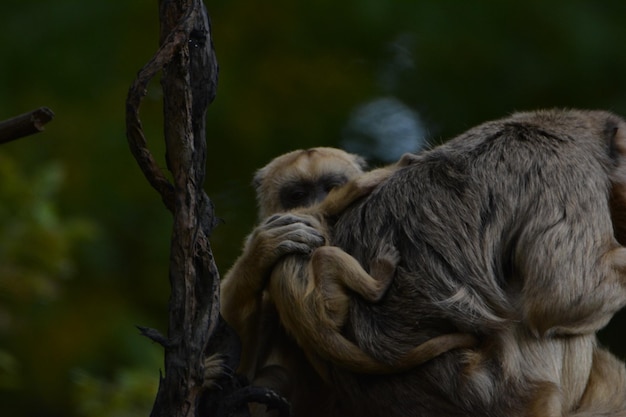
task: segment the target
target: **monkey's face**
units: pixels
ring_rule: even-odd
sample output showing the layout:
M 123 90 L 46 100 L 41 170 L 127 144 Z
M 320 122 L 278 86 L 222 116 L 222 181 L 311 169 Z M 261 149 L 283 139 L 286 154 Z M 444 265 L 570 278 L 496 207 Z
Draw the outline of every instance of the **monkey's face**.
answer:
M 349 178 L 344 172 L 328 172 L 316 178 L 296 178 L 288 181 L 280 187 L 278 192 L 280 205 L 283 210 L 288 210 L 310 206 L 323 200 L 333 188 L 339 187 L 347 182 Z
M 297 208 L 310 206 L 323 200 L 333 188 L 343 185 L 350 179 L 363 173 L 365 162 L 361 157 L 347 153 L 338 149 L 321 147 L 304 150 L 297 150 L 278 157 L 257 172 L 253 182 L 256 189 L 259 206 L 259 218 L 262 219 L 278 212 L 282 212 Z

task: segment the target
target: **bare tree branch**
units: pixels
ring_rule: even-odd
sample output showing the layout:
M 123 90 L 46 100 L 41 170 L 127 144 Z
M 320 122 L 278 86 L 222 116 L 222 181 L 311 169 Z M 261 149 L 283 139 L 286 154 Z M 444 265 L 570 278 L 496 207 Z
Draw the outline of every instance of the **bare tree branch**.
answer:
M 4 143 L 37 133 L 38 133 L 44 130 L 44 125 L 53 119 L 54 113 L 48 107 L 41 107 L 41 108 L 28 112 L 7 120 L 0 122 L 0 144 Z

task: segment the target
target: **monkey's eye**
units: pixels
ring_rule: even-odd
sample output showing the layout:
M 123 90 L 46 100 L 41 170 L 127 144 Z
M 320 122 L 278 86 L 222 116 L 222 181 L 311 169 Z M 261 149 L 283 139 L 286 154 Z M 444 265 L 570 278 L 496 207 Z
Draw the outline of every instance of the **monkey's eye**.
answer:
M 287 198 L 292 201 L 301 201 L 306 199 L 307 195 L 307 193 L 303 190 L 293 190 L 287 194 Z
M 302 207 L 310 204 L 311 195 L 313 188 L 310 184 L 299 184 L 299 185 L 284 187 L 280 192 L 280 200 L 281 204 L 284 209 L 290 209 L 298 207 Z

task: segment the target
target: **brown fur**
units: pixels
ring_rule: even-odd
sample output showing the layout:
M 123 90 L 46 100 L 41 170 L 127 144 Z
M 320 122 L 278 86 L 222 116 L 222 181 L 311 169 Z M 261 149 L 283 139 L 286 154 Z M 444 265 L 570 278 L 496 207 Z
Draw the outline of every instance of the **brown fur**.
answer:
M 310 205 L 321 201 L 329 192 L 314 193 L 314 187 L 319 181 L 318 177 L 322 173 L 344 183 L 363 173 L 364 161 L 360 157 L 332 148 L 314 148 L 294 151 L 276 158 L 256 173 L 253 183 L 257 192 L 260 224 L 247 238 L 241 255 L 222 280 L 221 291 L 221 312 L 226 321 L 232 326 L 241 338 L 242 352 L 240 371 L 252 379 L 261 365 L 257 364 L 259 358 L 272 357 L 280 358 L 295 348 L 282 329 L 276 328 L 276 320 L 272 321 L 272 314 L 275 310 L 265 290 L 273 268 L 280 258 L 289 253 L 311 254 L 312 249 L 325 243 L 323 235 L 317 231 L 323 229 L 317 218 L 310 216 L 276 216 L 287 211 L 280 203 L 280 196 L 286 186 L 298 187 L 311 194 L 303 198 L 303 203 Z M 262 335 L 283 340 L 282 344 L 277 341 L 270 347 L 259 340 Z M 286 345 L 283 352 L 277 352 L 280 345 Z
M 300 198 L 299 207 L 306 207 L 321 202 L 332 188 L 342 185 L 363 173 L 365 162 L 361 157 L 336 149 L 323 147 L 289 152 L 274 159 L 256 172 L 253 182 L 257 196 L 260 223 L 247 238 L 241 255 L 222 280 L 221 293 L 221 312 L 226 321 L 233 327 L 240 337 L 242 350 L 239 372 L 247 376 L 254 385 L 271 388 L 289 400 L 295 416 L 314 409 L 322 416 L 331 402 L 332 394 L 311 366 L 301 350 L 280 324 L 275 307 L 266 288 L 273 268 L 280 258 L 289 253 L 311 254 L 314 248 L 324 244 L 324 236 L 317 231 L 324 229 L 315 216 L 281 215 L 293 207 L 286 207 L 280 197 L 292 194 Z M 268 416 L 263 406 L 252 405 L 251 412 L 254 416 Z M 206 381 L 211 384 L 216 376 L 215 372 L 208 372 Z M 220 359 L 214 356 L 207 358 L 207 364 L 214 362 L 221 363 Z M 327 403 L 320 405 L 318 398 L 327 398 Z

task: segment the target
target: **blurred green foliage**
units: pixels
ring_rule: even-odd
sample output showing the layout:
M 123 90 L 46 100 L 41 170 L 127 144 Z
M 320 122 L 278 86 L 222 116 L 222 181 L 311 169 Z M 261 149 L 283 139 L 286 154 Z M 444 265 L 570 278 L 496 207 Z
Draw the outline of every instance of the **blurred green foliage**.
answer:
M 147 415 L 154 397 L 162 360 L 160 348 L 138 335 L 135 324 L 166 330 L 168 287 L 167 271 L 171 218 L 143 177 L 128 151 L 124 131 L 124 100 L 135 74 L 158 47 L 158 10 L 154 0 L 4 0 L 0 18 L 0 121 L 44 105 L 57 114 L 44 133 L 0 146 L 0 403 L 3 415 L 20 416 L 106 416 Z M 221 72 L 217 99 L 208 111 L 208 155 L 206 188 L 224 222 L 211 239 L 219 268 L 224 273 L 238 253 L 243 238 L 255 222 L 255 204 L 250 182 L 254 170 L 276 155 L 298 147 L 354 145 L 375 164 L 391 157 L 379 153 L 381 140 L 396 152 L 421 142 L 438 143 L 478 123 L 519 110 L 553 106 L 609 109 L 626 116 L 626 57 L 624 53 L 626 4 L 620 0 L 585 1 L 569 0 L 512 2 L 447 0 L 242 1 L 207 0 Z M 161 91 L 155 80 L 142 107 L 143 126 L 155 154 L 162 162 Z M 620 314 L 602 335 L 602 340 L 623 358 L 626 352 L 618 327 L 625 319 Z

